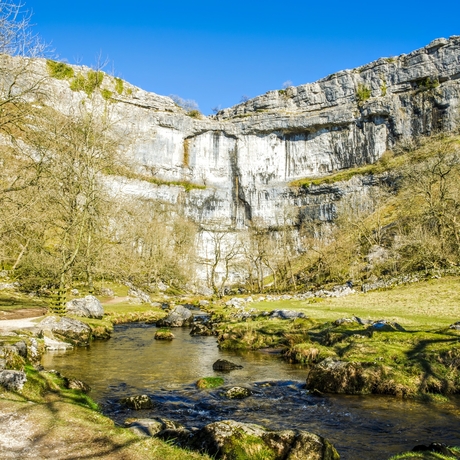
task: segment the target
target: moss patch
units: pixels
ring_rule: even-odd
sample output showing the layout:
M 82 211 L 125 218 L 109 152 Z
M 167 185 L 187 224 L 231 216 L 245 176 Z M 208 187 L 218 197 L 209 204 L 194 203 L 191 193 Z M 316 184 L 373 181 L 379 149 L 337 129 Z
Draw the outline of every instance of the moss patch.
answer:
M 123 93 L 124 87 L 124 83 L 122 79 L 116 77 L 114 78 L 115 82 L 115 91 L 120 95 L 124 94 Z
M 247 434 L 242 430 L 236 432 L 233 436 L 227 438 L 225 443 L 221 450 L 221 455 L 230 460 L 273 460 L 277 458 L 277 454 L 268 446 L 265 443 L 261 438 Z
M 209 389 L 216 388 L 224 384 L 224 379 L 220 377 L 206 377 L 199 379 L 196 383 L 197 388 L 202 389 Z
M 62 80 L 66 79 L 70 79 L 74 77 L 74 71 L 72 67 L 64 63 L 51 60 L 47 60 L 46 63 L 48 72 L 51 77 Z
M 129 179 L 145 181 L 152 184 L 160 186 L 164 185 L 167 186 L 178 186 L 183 187 L 186 192 L 196 189 L 206 189 L 206 185 L 195 184 L 188 181 L 170 181 L 164 180 L 144 174 L 138 173 L 133 170 L 126 167 L 118 167 L 111 169 L 107 169 L 103 172 L 107 175 L 113 175 L 118 176 L 125 177 Z M 184 163 L 186 159 L 185 155 L 186 153 L 184 149 Z

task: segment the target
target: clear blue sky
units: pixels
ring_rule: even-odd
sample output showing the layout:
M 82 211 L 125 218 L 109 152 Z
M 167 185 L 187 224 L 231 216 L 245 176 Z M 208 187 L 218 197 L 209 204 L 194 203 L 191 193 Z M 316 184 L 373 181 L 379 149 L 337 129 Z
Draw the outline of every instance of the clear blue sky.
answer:
M 272 89 L 279 89 L 288 79 L 296 85 L 314 81 L 336 71 L 361 65 L 381 57 L 407 53 L 425 45 L 435 38 L 460 34 L 460 0 L 446 0 L 440 2 L 420 0 L 382 1 L 378 2 L 320 1 L 199 0 L 127 1 L 69 0 L 25 0 L 27 9 L 32 10 L 35 29 L 46 42 L 51 42 L 57 57 L 70 63 L 93 65 L 99 52 L 111 61 L 106 70 L 144 89 L 164 95 L 176 94 L 186 99 L 195 99 L 204 114 L 211 114 L 211 108 L 219 105 L 223 108 L 238 103 L 243 95 L 253 97 Z

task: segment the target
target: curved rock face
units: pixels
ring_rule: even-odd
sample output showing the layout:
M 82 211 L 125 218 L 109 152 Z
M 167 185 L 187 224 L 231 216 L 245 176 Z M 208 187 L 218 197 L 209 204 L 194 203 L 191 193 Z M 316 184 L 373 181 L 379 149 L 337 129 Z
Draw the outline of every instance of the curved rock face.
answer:
M 295 222 L 306 217 L 330 222 L 334 217 L 335 203 L 345 195 L 361 192 L 376 184 L 373 178 L 355 178 L 347 183 L 311 187 L 307 190 L 290 187 L 289 183 L 296 179 L 323 176 L 339 170 L 376 161 L 399 141 L 407 140 L 439 130 L 452 130 L 457 123 L 460 94 L 460 36 L 437 40 L 407 55 L 380 59 L 362 67 L 330 75 L 316 82 L 267 93 L 246 102 L 219 112 L 216 116 L 193 119 L 169 98 L 146 92 L 125 82 L 126 91 L 117 94 L 114 78 L 104 76 L 103 88 L 114 94 L 111 106 L 113 120 L 120 120 L 115 128 L 127 138 L 127 154 L 136 161 L 138 170 L 155 178 L 173 181 L 188 181 L 206 188 L 187 191 L 181 186 L 155 185 L 143 180 L 115 177 L 105 179 L 113 192 L 153 199 L 179 206 L 185 215 L 201 225 L 197 243 L 200 257 L 209 264 L 213 254 L 212 232 L 218 230 L 224 232 L 244 231 L 248 224 L 256 219 L 268 227 L 276 227 L 283 223 L 286 209 L 296 210 L 290 220 Z M 100 95 L 90 102 L 83 91 L 71 91 L 69 81 L 50 78 L 44 84 L 44 92 L 51 95 L 50 105 L 66 114 L 81 103 L 100 104 L 101 113 L 106 102 Z M 34 76 L 47 75 L 45 60 L 37 60 L 34 64 Z M 76 67 L 75 72 L 88 72 L 86 68 Z
M 397 141 L 439 130 L 452 130 L 457 122 L 457 112 L 460 96 L 460 36 L 437 40 L 407 55 L 381 59 L 359 68 L 338 72 L 313 83 L 272 91 L 243 103 L 221 111 L 215 116 L 198 119 L 191 118 L 169 98 L 146 92 L 125 82 L 127 91 L 115 95 L 111 110 L 121 132 L 131 134 L 128 151 L 144 171 L 151 171 L 155 177 L 167 180 L 185 180 L 207 186 L 204 190 L 195 189 L 187 193 L 180 187 L 157 186 L 141 181 L 112 181 L 111 186 L 126 193 L 160 199 L 173 204 L 181 202 L 187 215 L 202 223 L 218 223 L 221 227 L 230 225 L 242 228 L 249 220 L 261 216 L 268 225 L 276 224 L 277 214 L 283 204 L 293 205 L 321 218 L 330 218 L 334 195 L 341 192 L 333 188 L 308 192 L 293 191 L 285 185 L 295 179 L 325 175 L 335 171 L 361 164 L 374 162 Z M 71 91 L 68 81 L 51 79 L 46 89 L 53 96 L 53 106 L 65 113 L 86 98 L 85 92 Z M 46 74 L 46 63 L 38 59 L 35 71 L 37 75 Z M 105 75 L 103 87 L 114 91 L 115 80 Z M 75 67 L 76 73 L 89 70 Z

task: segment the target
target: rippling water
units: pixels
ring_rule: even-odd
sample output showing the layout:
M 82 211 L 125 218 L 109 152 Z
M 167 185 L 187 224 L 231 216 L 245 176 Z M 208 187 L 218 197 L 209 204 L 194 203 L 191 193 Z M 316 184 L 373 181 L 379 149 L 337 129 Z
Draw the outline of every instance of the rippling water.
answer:
M 161 416 L 178 421 L 189 427 L 200 427 L 215 420 L 230 419 L 261 424 L 271 429 L 299 428 L 319 434 L 331 441 L 345 460 L 383 460 L 396 453 L 411 449 L 416 445 L 442 441 L 450 445 L 460 445 L 460 397 L 443 404 L 425 404 L 379 396 L 342 396 L 328 395 L 324 397 L 311 396 L 304 389 L 306 370 L 302 366 L 289 364 L 275 356 L 257 352 L 227 352 L 218 350 L 215 337 L 191 337 L 188 329 L 174 329 L 175 341 L 154 341 L 155 326 L 140 324 L 116 326 L 111 341 L 94 341 L 90 348 L 81 348 L 65 353 L 47 353 L 42 361 L 46 369 L 58 369 L 66 376 L 82 379 L 92 386 L 92 397 L 101 404 L 105 413 L 121 423 L 128 417 L 154 417 Z M 223 376 L 226 385 L 251 385 L 254 395 L 244 400 L 228 400 L 222 397 L 220 389 L 199 391 L 193 383 L 203 376 Z M 117 404 L 120 398 L 141 393 L 149 394 L 156 403 L 152 411 L 130 411 Z M 228 373 L 220 373 L 212 371 L 212 364 L 219 358 L 228 359 L 245 367 Z

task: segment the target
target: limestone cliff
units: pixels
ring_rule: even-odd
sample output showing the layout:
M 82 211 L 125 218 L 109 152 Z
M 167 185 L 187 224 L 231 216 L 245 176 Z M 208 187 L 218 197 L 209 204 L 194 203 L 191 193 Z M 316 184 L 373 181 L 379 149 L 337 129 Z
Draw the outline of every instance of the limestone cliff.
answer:
M 195 120 L 166 106 L 151 107 L 146 103 L 148 94 L 141 92 L 131 100 L 124 100 L 116 109 L 129 118 L 136 136 L 132 149 L 132 155 L 162 178 L 185 180 L 206 185 L 206 190 L 194 190 L 184 196 L 188 214 L 201 223 L 217 221 L 222 225 L 242 227 L 252 218 L 261 217 L 268 223 L 275 224 L 277 211 L 285 204 L 293 204 L 301 207 L 313 202 L 316 206 L 315 215 L 328 216 L 327 204 L 334 196 L 329 189 L 312 193 L 291 190 L 287 185 L 290 181 L 304 177 L 316 177 L 356 165 L 374 162 L 398 141 L 439 130 L 451 130 L 458 120 L 460 92 L 460 36 L 434 41 L 424 48 L 395 58 L 383 58 L 360 68 L 336 73 L 314 83 L 270 92 L 239 105 L 222 111 L 215 116 L 202 120 Z M 181 191 L 171 191 L 167 194 L 174 202 Z M 165 196 L 165 191 L 150 190 L 149 194 Z M 324 195 L 323 200 L 317 198 L 318 194 Z
M 99 105 L 101 109 L 108 103 L 117 128 L 128 140 L 127 152 L 136 161 L 138 170 L 164 180 L 186 181 L 206 187 L 187 191 L 181 186 L 157 186 L 145 181 L 111 178 L 112 187 L 126 193 L 158 199 L 182 206 L 186 214 L 204 227 L 217 226 L 221 229 L 243 229 L 254 218 L 262 218 L 266 225 L 275 225 L 287 206 L 298 210 L 300 216 L 307 214 L 323 220 L 332 219 L 333 202 L 349 191 L 357 191 L 373 178 L 356 179 L 348 184 L 297 189 L 288 186 L 291 181 L 301 178 L 323 176 L 339 170 L 376 161 L 399 141 L 441 130 L 452 130 L 459 119 L 460 81 L 460 35 L 447 39 L 437 39 L 425 47 L 406 55 L 381 59 L 359 68 L 336 73 L 316 82 L 267 93 L 248 101 L 221 111 L 217 115 L 198 119 L 190 116 L 169 98 L 144 91 L 118 79 L 105 75 L 101 88 L 102 92 L 89 100 L 86 91 L 75 86 L 75 78 L 46 78 L 50 73 L 45 60 L 34 60 L 31 65 L 36 76 L 44 79 L 43 87 L 48 96 L 47 103 L 66 114 L 82 103 Z M 73 67 L 73 75 L 88 75 L 89 68 Z

